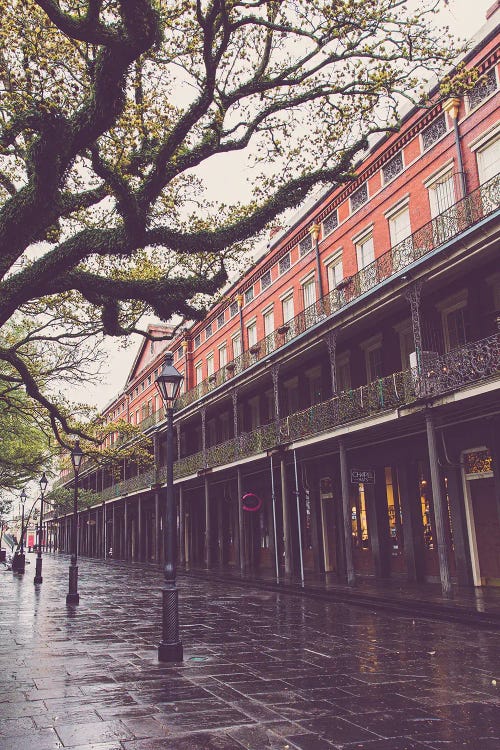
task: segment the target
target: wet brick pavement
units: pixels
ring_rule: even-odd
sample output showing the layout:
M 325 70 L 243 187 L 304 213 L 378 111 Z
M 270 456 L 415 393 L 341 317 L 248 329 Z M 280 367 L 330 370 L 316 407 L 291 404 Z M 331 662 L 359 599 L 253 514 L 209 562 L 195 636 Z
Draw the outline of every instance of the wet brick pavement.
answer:
M 160 665 L 155 657 L 160 633 L 161 572 L 154 566 L 80 559 L 80 606 L 66 607 L 68 557 L 45 555 L 43 567 L 44 581 L 41 587 L 33 586 L 34 554 L 23 579 L 0 566 L 0 750 L 52 750 L 57 747 L 90 750 L 326 750 L 337 748 L 355 750 L 498 750 L 500 743 L 500 697 L 499 634 L 458 624 L 415 619 L 339 603 L 304 599 L 297 596 L 180 576 L 181 624 L 186 659 L 182 665 Z

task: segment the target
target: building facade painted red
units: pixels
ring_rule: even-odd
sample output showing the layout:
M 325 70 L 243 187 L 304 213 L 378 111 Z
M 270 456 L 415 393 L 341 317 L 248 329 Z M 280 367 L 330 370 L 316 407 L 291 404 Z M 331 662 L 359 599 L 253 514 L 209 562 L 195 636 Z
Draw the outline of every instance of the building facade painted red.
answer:
M 146 472 L 124 464 L 121 479 L 89 467 L 81 474 L 82 485 L 97 492 L 100 503 L 81 514 L 80 547 L 83 553 L 145 560 L 162 558 L 164 459 L 164 415 L 154 383 L 168 346 L 185 381 L 176 408 L 176 476 L 180 562 L 190 566 L 233 566 L 255 573 L 354 580 L 359 576 L 440 583 L 445 591 L 452 585 L 500 585 L 500 451 L 498 394 L 500 382 L 500 231 L 499 12 L 492 12 L 465 61 L 479 70 L 480 78 L 470 93 L 408 112 L 399 131 L 374 144 L 359 165 L 356 179 L 332 191 L 326 191 L 297 214 L 291 224 L 275 233 L 258 259 L 201 321 L 182 329 L 169 341 L 144 341 L 123 390 L 103 412 L 103 420 L 125 419 L 152 437 L 155 462 Z M 69 549 L 69 519 L 58 519 L 59 548 Z M 244 511 L 241 498 L 251 493 L 262 501 L 257 512 Z M 150 326 L 152 337 L 170 335 L 167 326 Z

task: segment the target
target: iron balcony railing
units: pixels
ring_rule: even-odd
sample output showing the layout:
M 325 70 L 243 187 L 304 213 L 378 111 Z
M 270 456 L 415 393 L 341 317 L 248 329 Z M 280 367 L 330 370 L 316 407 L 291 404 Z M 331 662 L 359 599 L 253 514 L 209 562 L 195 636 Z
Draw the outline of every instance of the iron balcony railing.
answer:
M 500 332 L 478 341 L 472 342 L 447 353 L 427 360 L 423 369 L 410 369 L 381 378 L 360 387 L 342 392 L 326 401 L 310 406 L 283 419 L 272 422 L 191 455 L 182 458 L 175 462 L 174 475 L 177 479 L 195 474 L 205 469 L 228 464 L 287 443 L 313 436 L 334 429 L 339 426 L 406 405 L 410 405 L 421 399 L 436 396 L 496 377 L 500 376 Z M 100 494 L 103 500 L 148 487 L 154 482 L 166 482 L 166 467 L 162 466 L 156 473 L 153 469 L 106 489 Z
M 229 464 L 240 459 L 249 457 L 287 443 L 313 436 L 336 427 L 424 399 L 437 396 L 500 376 L 500 332 L 485 338 L 462 346 L 442 355 L 426 356 L 425 366 L 395 373 L 354 389 L 344 391 L 327 400 L 255 429 L 180 459 L 174 463 L 174 475 L 177 479 L 197 473 L 205 469 Z M 166 482 L 166 467 L 162 466 L 157 469 L 153 467 L 133 477 L 118 482 L 95 494 L 102 500 L 107 500 Z
M 441 245 L 457 236 L 496 210 L 500 205 L 500 175 L 498 175 L 437 216 L 355 274 L 343 280 L 338 287 L 260 340 L 254 345 L 177 399 L 176 410 L 183 409 L 248 368 L 253 364 L 294 339 L 318 323 L 335 313 L 351 301 L 372 289 L 385 280 L 399 272 Z
M 106 500 L 143 489 L 151 487 L 157 480 L 157 473 L 154 467 L 148 468 L 148 470 L 128 479 L 120 481 L 104 489 L 96 494 L 102 500 Z

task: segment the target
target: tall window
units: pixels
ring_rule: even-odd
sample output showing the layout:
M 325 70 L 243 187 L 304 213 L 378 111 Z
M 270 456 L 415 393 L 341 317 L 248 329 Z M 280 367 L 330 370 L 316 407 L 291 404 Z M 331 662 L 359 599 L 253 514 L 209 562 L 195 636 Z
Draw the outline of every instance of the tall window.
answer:
M 195 384 L 197 385 L 201 383 L 203 379 L 203 367 L 202 362 L 200 362 L 195 365 Z
M 214 355 L 215 354 L 211 353 L 207 356 L 207 377 L 210 377 L 214 372 Z
M 316 300 L 316 288 L 315 281 L 314 277 L 309 279 L 302 284 L 303 297 L 304 303 L 304 308 L 307 308 L 314 304 Z
M 219 349 L 219 368 L 223 368 L 227 363 L 227 347 L 225 343 L 224 345 L 220 346 Z
M 445 343 L 447 351 L 451 350 L 466 343 L 467 339 L 466 326 L 466 310 L 465 306 L 461 306 L 443 313 L 444 321 L 444 327 Z
M 233 358 L 235 359 L 240 356 L 242 352 L 241 339 L 241 335 L 242 334 L 238 333 L 232 337 Z
M 367 379 L 367 383 L 382 377 L 382 334 L 378 334 L 361 343 L 361 347 L 364 352 L 365 358 L 365 364 Z
M 249 348 L 253 346 L 257 343 L 257 326 L 255 321 L 247 325 L 247 336 L 248 344 Z
M 438 302 L 436 306 L 441 314 L 444 344 L 445 351 L 449 351 L 466 343 L 469 339 L 467 307 L 468 299 L 467 289 L 463 289 L 449 297 Z
M 356 243 L 356 251 L 358 267 L 359 271 L 374 261 L 374 249 L 373 236 L 370 234 Z
M 497 134 L 496 138 L 490 141 L 484 146 L 477 151 L 477 161 L 480 183 L 483 184 L 497 175 L 500 171 L 500 134 Z
M 337 391 L 338 393 L 350 390 L 351 386 L 350 361 L 349 352 L 346 352 L 338 357 L 336 365 L 336 371 Z
M 455 202 L 455 195 L 453 175 L 451 170 L 428 185 L 429 191 L 429 198 L 432 218 L 442 213 L 452 206 Z
M 275 346 L 275 337 L 272 335 L 274 331 L 274 311 L 272 306 L 263 311 L 263 321 L 264 327 L 265 343 L 266 353 L 269 353 L 274 350 Z
M 358 484 L 358 490 L 355 495 L 353 504 L 351 510 L 351 519 L 353 544 L 356 549 L 366 550 L 370 549 L 370 543 L 367 516 L 365 490 L 364 484 Z
M 294 315 L 294 308 L 293 293 L 291 293 L 282 299 L 282 304 L 283 322 L 285 323 L 293 319 Z
M 383 376 L 382 360 L 382 349 L 379 345 L 378 347 L 368 350 L 366 354 L 368 377 L 368 382 L 372 381 Z
M 433 181 L 425 183 L 428 188 L 431 213 L 433 220 L 433 232 L 436 245 L 446 241 L 456 234 L 458 230 L 458 226 L 456 220 L 456 210 L 452 208 L 455 202 L 454 178 L 452 172 L 448 171 Z
M 274 332 L 274 312 L 272 308 L 263 312 L 264 334 L 266 336 Z
M 327 264 L 328 287 L 329 291 L 334 290 L 343 279 L 343 269 L 342 260 L 340 255 L 339 255 L 329 261 Z
M 402 369 L 407 369 L 410 365 L 410 354 L 415 350 L 413 329 L 410 320 L 406 320 L 394 327 L 399 337 L 399 341 Z
M 410 236 L 411 232 L 410 217 L 409 208 L 405 207 L 400 211 L 389 217 L 389 225 L 391 241 L 392 248 Z

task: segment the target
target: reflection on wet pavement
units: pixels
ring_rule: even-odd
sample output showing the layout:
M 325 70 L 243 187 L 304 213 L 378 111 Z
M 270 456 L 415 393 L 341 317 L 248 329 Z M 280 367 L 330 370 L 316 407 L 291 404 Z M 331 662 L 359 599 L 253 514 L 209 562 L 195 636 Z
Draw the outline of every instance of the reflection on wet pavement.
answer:
M 159 664 L 156 657 L 160 633 L 161 571 L 154 566 L 80 559 L 80 605 L 67 608 L 65 601 L 69 560 L 65 555 L 44 556 L 44 582 L 35 588 L 28 570 L 24 578 L 0 568 L 0 612 L 2 635 L 0 642 L 0 750 L 75 748 L 82 750 L 324 750 L 335 748 L 363 750 L 488 750 L 500 747 L 499 634 L 459 624 L 415 619 L 334 602 L 314 600 L 232 584 L 180 576 L 180 617 L 185 659 L 181 665 Z

